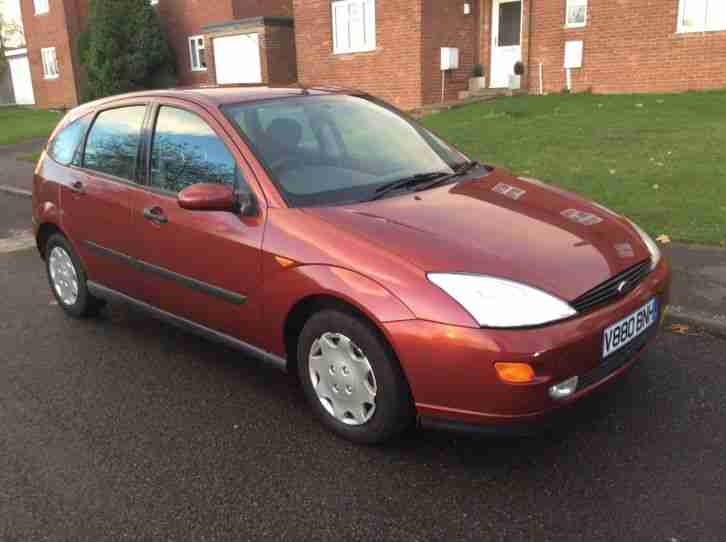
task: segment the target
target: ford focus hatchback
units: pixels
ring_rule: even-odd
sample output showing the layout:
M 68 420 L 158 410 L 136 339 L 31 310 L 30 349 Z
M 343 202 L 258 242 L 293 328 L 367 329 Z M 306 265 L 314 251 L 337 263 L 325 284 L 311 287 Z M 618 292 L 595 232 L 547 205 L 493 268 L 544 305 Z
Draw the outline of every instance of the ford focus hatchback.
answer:
M 93 315 L 108 301 L 126 302 L 164 320 L 280 366 L 296 374 L 313 411 L 333 432 L 358 443 L 384 442 L 416 422 L 438 427 L 523 430 L 622 374 L 654 338 L 668 302 L 670 271 L 652 238 L 626 218 L 575 195 L 470 159 L 389 105 L 364 94 L 311 88 L 213 88 L 203 90 L 161 91 L 126 95 L 86 104 L 68 113 L 55 131 L 34 173 L 33 213 L 38 247 L 46 265 L 51 289 L 65 312 L 74 317 Z

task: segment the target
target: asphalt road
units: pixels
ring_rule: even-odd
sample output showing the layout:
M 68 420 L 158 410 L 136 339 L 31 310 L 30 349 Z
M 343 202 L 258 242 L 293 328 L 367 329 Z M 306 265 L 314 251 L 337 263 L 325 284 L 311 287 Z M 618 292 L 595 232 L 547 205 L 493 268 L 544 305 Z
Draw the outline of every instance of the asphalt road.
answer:
M 538 437 L 499 439 L 416 431 L 384 448 L 358 447 L 337 439 L 316 424 L 291 378 L 223 347 L 198 339 L 119 306 L 111 306 L 99 320 L 75 321 L 66 317 L 54 303 L 38 255 L 33 248 L 0 253 L 0 541 L 212 540 L 577 540 L 716 541 L 726 539 L 726 342 L 702 334 L 665 332 L 624 380 L 572 409 L 560 426 Z M 27 228 L 29 201 L 0 194 L 0 237 Z

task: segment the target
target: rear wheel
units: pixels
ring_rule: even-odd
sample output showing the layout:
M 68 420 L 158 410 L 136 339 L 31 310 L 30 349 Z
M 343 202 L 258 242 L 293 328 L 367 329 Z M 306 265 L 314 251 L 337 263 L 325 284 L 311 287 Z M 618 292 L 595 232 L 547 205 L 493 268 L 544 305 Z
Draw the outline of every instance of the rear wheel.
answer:
M 327 427 L 344 438 L 359 443 L 381 443 L 397 435 L 409 426 L 414 418 L 414 406 L 408 386 L 399 364 L 387 343 L 365 319 L 337 310 L 325 310 L 313 315 L 304 326 L 298 344 L 298 365 L 299 377 L 307 398 L 316 414 Z
M 92 296 L 88 290 L 86 274 L 78 258 L 67 239 L 60 234 L 56 233 L 49 238 L 45 247 L 45 258 L 48 277 L 52 292 L 59 304 L 67 314 L 79 318 L 95 315 L 103 307 L 104 302 Z

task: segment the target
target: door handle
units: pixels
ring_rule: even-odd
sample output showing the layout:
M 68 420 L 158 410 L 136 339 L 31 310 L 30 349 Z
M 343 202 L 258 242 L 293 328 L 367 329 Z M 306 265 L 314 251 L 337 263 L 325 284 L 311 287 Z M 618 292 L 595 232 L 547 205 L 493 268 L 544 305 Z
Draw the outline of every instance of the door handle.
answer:
M 167 224 L 168 220 L 161 207 L 155 206 L 156 207 L 146 208 L 143 210 L 143 214 L 144 218 L 157 224 Z
M 75 193 L 80 194 L 84 194 L 85 192 L 84 184 L 80 181 L 76 181 L 71 184 L 70 189 Z

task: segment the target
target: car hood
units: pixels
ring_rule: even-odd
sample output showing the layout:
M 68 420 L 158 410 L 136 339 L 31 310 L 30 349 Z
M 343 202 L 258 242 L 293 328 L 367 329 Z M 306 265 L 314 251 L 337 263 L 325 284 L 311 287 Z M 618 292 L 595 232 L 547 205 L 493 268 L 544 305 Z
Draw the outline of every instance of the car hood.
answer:
M 506 278 L 536 287 L 570 301 L 622 271 L 650 257 L 647 248 L 626 219 L 592 202 L 532 179 L 517 177 L 497 168 L 485 175 L 429 190 L 365 203 L 307 210 L 336 228 L 342 228 L 396 254 L 426 272 L 465 272 Z

